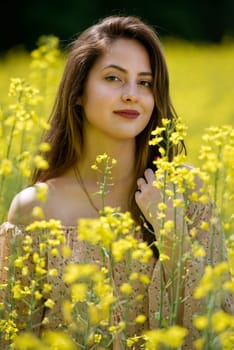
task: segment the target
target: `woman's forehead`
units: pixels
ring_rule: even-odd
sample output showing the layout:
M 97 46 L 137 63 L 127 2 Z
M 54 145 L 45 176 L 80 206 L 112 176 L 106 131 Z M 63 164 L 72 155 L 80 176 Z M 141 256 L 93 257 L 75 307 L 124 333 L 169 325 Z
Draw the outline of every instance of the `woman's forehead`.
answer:
M 132 66 L 140 70 L 150 72 L 151 68 L 149 55 L 145 47 L 138 41 L 134 39 L 120 38 L 110 43 L 103 53 L 98 59 L 95 64 L 96 66 L 122 65 L 126 64 L 131 67 Z

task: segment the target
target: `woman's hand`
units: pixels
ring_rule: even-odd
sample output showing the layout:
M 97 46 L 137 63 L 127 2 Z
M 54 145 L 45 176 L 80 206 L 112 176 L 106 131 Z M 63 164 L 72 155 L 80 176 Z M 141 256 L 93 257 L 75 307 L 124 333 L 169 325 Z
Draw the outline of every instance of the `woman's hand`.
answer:
M 157 240 L 160 231 L 162 223 L 159 216 L 160 215 L 160 211 L 158 206 L 160 203 L 164 203 L 165 207 L 164 215 L 164 222 L 170 221 L 171 222 L 176 222 L 176 227 L 171 229 L 171 232 L 168 232 L 168 235 L 164 237 L 168 249 L 170 250 L 173 243 L 173 236 L 176 231 L 176 239 L 180 239 L 181 232 L 187 228 L 183 224 L 183 195 L 179 194 L 180 193 L 176 194 L 176 199 L 181 201 L 181 206 L 177 207 L 175 214 L 173 203 L 173 199 L 170 197 L 166 197 L 163 202 L 162 196 L 159 189 L 154 186 L 155 176 L 153 170 L 149 168 L 145 170 L 144 175 L 145 177 L 139 178 L 137 181 L 138 189 L 135 194 L 135 199 L 138 206 L 145 218 L 152 226 L 154 230 Z
M 159 247 L 160 256 L 163 256 L 163 267 L 164 271 L 165 285 L 168 285 L 168 291 L 176 294 L 172 297 L 176 299 L 177 283 L 181 283 L 181 279 L 177 276 L 179 271 L 175 262 L 181 262 L 184 253 L 188 251 L 189 247 L 185 237 L 187 234 L 187 230 L 185 225 L 183 225 L 183 210 L 180 206 L 176 210 L 176 218 L 174 217 L 175 213 L 173 205 L 173 199 L 170 197 L 166 197 L 164 201 L 163 200 L 159 189 L 154 186 L 155 175 L 152 169 L 146 169 L 144 173 L 144 177 L 138 179 L 137 181 L 138 189 L 135 194 L 135 199 L 137 204 L 145 218 L 152 226 L 155 234 L 156 240 L 160 242 L 158 247 Z M 162 240 L 160 240 L 161 229 L 162 229 L 159 216 L 160 211 L 158 205 L 163 202 L 165 202 L 165 210 L 164 212 L 165 216 L 163 222 L 169 222 L 176 223 L 176 227 L 172 226 L 171 230 L 162 236 Z M 175 285 L 174 290 L 171 290 L 171 276 L 173 275 Z M 182 262 L 181 268 L 182 273 L 185 274 L 186 263 Z M 177 193 L 176 198 L 181 200 L 183 204 L 183 196 Z M 183 300 L 183 289 L 180 285 L 181 291 L 181 297 Z M 182 314 L 183 312 L 182 306 L 178 313 Z M 182 238 L 183 242 L 183 248 L 180 243 Z M 180 247 L 180 245 L 182 248 L 182 252 Z
M 138 189 L 135 194 L 135 199 L 138 206 L 147 221 L 154 227 L 156 223 L 157 217 L 157 210 L 158 212 L 157 206 L 159 202 L 160 204 L 161 198 L 160 193 L 158 189 L 152 184 L 155 180 L 155 175 L 152 169 L 149 168 L 145 170 L 144 175 L 144 179 L 143 177 L 138 179 L 137 182 Z

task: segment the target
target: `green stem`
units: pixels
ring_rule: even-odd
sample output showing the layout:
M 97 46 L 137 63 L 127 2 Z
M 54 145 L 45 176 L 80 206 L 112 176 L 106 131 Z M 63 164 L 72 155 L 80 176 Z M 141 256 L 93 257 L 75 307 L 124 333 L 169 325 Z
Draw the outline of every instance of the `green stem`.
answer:
M 163 299 L 165 287 L 164 274 L 163 264 L 160 260 L 160 297 L 159 316 L 159 328 L 163 327 L 162 326 L 163 318 Z M 167 173 L 165 170 L 164 175 L 163 194 L 163 203 L 167 202 L 166 201 L 166 187 Z M 162 247 L 164 242 L 163 236 L 161 235 L 159 235 L 159 247 Z M 165 218 L 162 218 L 160 227 L 162 230 L 163 226 L 164 228 Z
M 212 350 L 212 346 L 210 342 L 211 342 L 212 338 L 212 334 L 210 334 L 211 326 L 211 322 L 212 312 L 215 306 L 215 295 L 214 293 L 209 297 L 209 301 L 207 309 L 207 327 L 205 328 L 204 335 L 205 342 L 203 348 L 205 350 Z
M 210 263 L 213 267 L 213 260 L 214 242 L 214 238 L 216 230 L 216 225 L 214 224 L 212 224 L 211 229 L 212 227 L 211 234 L 210 252 Z M 220 172 L 218 168 L 214 176 L 214 203 L 215 207 L 217 205 L 218 193 L 218 184 Z M 218 162 L 220 162 L 221 154 L 221 146 L 219 146 L 218 151 Z
M 176 321 L 176 316 L 174 308 L 175 306 L 175 302 L 174 298 L 175 292 L 175 270 L 176 258 L 175 260 L 176 255 L 177 241 L 176 242 L 177 236 L 177 211 L 176 207 L 174 207 L 173 212 L 173 220 L 174 224 L 173 235 L 173 243 L 172 256 L 171 258 L 172 262 L 171 281 L 171 309 L 172 323 L 173 325 Z M 176 199 L 176 188 L 174 183 L 173 186 L 174 199 Z
M 6 159 L 9 159 L 11 149 L 13 141 L 13 134 L 15 129 L 16 123 L 15 121 L 14 124 L 12 126 L 10 133 L 9 140 L 6 152 Z M 2 197 L 4 195 L 3 188 L 5 183 L 6 177 L 4 174 L 1 177 L 0 187 L 0 191 Z M 4 218 L 5 213 L 1 214 L 3 215 L 1 219 L 2 219 L 1 223 L 3 220 L 3 216 Z
M 105 198 L 106 196 L 108 183 L 108 179 L 110 171 L 108 164 L 109 160 L 109 158 L 107 158 L 105 168 L 104 170 L 103 181 L 100 186 L 101 192 L 102 208 L 102 212 L 104 211 L 105 203 Z
M 177 322 L 178 318 L 179 306 L 181 302 L 181 294 L 183 287 L 182 279 L 183 273 L 183 257 L 184 247 L 185 229 L 185 225 L 184 214 L 183 212 L 182 231 L 180 241 L 179 250 L 178 265 L 177 263 L 178 269 L 177 288 L 176 292 L 175 311 L 174 313 L 175 317 L 175 323 Z
M 175 309 L 174 311 L 175 300 L 174 295 L 175 297 L 175 258 L 174 260 L 175 254 L 175 249 L 173 246 L 172 261 L 173 262 L 172 264 L 171 279 L 170 277 L 171 283 L 171 301 L 171 306 L 170 308 L 171 310 L 172 324 L 175 324 Z M 174 243 L 173 244 L 174 246 Z
M 124 321 L 126 322 L 126 326 L 128 324 L 129 312 L 129 307 L 130 303 L 129 296 L 125 302 L 124 319 Z M 129 280 L 130 270 L 130 266 L 131 258 L 129 253 L 127 260 L 126 269 L 127 269 L 126 274 L 127 278 L 127 282 Z M 125 327 L 124 330 L 124 338 L 126 341 L 127 337 L 127 327 Z M 127 348 L 127 343 L 125 340 L 124 345 L 124 350 L 128 349 Z

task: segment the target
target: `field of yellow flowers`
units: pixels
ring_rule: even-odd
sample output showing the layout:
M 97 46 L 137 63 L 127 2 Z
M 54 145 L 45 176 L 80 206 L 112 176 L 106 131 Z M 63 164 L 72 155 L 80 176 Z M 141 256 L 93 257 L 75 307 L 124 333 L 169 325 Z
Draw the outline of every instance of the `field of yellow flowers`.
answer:
M 234 131 L 233 127 L 234 113 L 234 68 L 233 64 L 234 42 L 228 41 L 218 46 L 187 43 L 170 39 L 163 43 L 170 73 L 172 100 L 179 116 L 178 133 L 170 133 L 170 126 L 165 119 L 162 130 L 156 130 L 152 142 L 156 144 L 161 132 L 166 132 L 170 141 L 176 143 L 179 137 L 185 138 L 189 155 L 186 161 L 196 166 L 195 171 L 178 170 L 178 165 L 184 162 L 184 158 L 177 158 L 172 165 L 165 154 L 157 161 L 158 175 L 164 182 L 161 198 L 174 198 L 175 216 L 181 205 L 174 192 L 169 189 L 171 183 L 183 194 L 184 180 L 192 191 L 194 177 L 200 175 L 216 204 L 210 222 L 201 222 L 201 229 L 210 233 L 211 243 L 215 236 L 217 222 L 221 217 L 221 229 L 225 235 L 232 271 L 232 280 L 226 279 L 227 264 L 222 261 L 213 267 L 211 250 L 211 264 L 206 267 L 194 294 L 194 300 L 207 299 L 207 309 L 193 320 L 199 335 L 194 342 L 195 350 L 233 350 L 234 336 L 234 316 L 216 307 L 223 290 L 234 295 L 234 192 Z M 69 249 L 65 243 L 61 225 L 56 221 L 37 221 L 28 227 L 22 240 L 17 233 L 11 243 L 15 249 L 8 261 L 7 268 L 2 268 L 6 277 L 0 286 L 0 344 L 5 344 L 3 349 L 30 350 L 46 350 L 107 349 L 120 334 L 124 336 L 127 326 L 124 320 L 113 326 L 112 315 L 117 303 L 108 263 L 118 263 L 127 257 L 145 264 L 150 257 L 151 249 L 133 238 L 133 222 L 128 212 L 116 215 L 116 208 L 103 208 L 100 218 L 93 222 L 81 221 L 79 228 L 79 238 L 93 245 L 100 244 L 105 258 L 102 267 L 92 264 L 77 265 L 73 262 L 66 267 L 63 278 L 71 293 L 64 302 L 62 311 L 66 328 L 64 332 L 53 330 L 45 333 L 44 339 L 39 339 L 34 333 L 33 315 L 42 307 L 42 300 L 46 308 L 53 310 L 57 301 L 53 299 L 53 284 L 51 280 L 57 276 L 56 268 L 46 269 L 46 256 L 69 258 Z M 63 69 L 66 54 L 59 49 L 59 40 L 54 37 L 41 37 L 35 50 L 30 54 L 21 50 L 13 50 L 0 59 L 0 210 L 1 222 L 5 222 L 9 204 L 13 196 L 29 182 L 32 167 L 46 169 L 48 165 L 42 156 L 36 155 L 37 151 L 48 152 L 50 145 L 40 142 L 40 134 L 49 127 L 47 120 Z M 175 269 L 171 277 L 171 283 L 176 292 L 171 307 L 171 315 L 165 320 L 159 310 L 160 328 L 137 337 L 125 338 L 123 349 L 139 349 L 138 341 L 142 342 L 142 348 L 147 350 L 168 349 L 181 349 L 188 330 L 176 324 L 181 288 L 184 277 L 180 262 L 192 257 L 183 256 L 184 234 L 177 243 L 180 253 L 178 262 L 174 261 Z M 164 251 L 164 238 L 167 233 L 175 233 L 175 222 L 164 222 L 165 202 L 158 206 L 158 216 L 161 238 L 158 244 L 161 262 L 168 259 Z M 134 281 L 139 279 L 146 289 L 149 283 L 146 276 L 132 272 L 129 276 L 129 283 L 124 283 L 119 287 L 122 294 L 121 305 L 127 305 Z M 114 166 L 114 161 L 105 154 L 98 157 L 94 168 L 101 170 Z M 206 252 L 196 239 L 192 244 L 193 259 L 203 259 Z M 192 193 L 190 200 L 204 204 L 208 201 L 204 190 L 198 194 Z M 24 305 L 24 325 L 20 324 L 18 318 L 18 304 Z M 38 232 L 40 244 L 35 248 L 31 233 Z M 136 324 L 145 323 L 145 315 L 139 314 L 135 320 Z M 43 187 L 38 191 L 38 198 L 43 201 L 46 194 Z M 38 207 L 34 209 L 35 220 L 43 217 Z M 49 320 L 45 317 L 41 323 L 46 326 Z M 192 228 L 190 236 L 196 237 L 196 232 Z M 28 333 L 19 334 L 22 326 Z M 188 218 L 184 214 L 184 223 L 188 224 Z M 29 256 L 32 260 L 32 266 L 27 263 Z M 165 290 L 165 286 L 161 286 L 161 296 Z M 179 282 L 174 284 L 177 275 Z M 0 245 L 0 260 L 2 250 Z

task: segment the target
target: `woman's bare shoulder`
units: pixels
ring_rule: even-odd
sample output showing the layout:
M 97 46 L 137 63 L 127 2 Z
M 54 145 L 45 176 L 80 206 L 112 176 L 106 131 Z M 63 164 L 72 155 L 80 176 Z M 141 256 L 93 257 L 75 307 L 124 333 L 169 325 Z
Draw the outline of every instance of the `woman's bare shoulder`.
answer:
M 46 192 L 47 185 L 43 183 L 38 183 L 38 184 L 28 187 L 24 189 L 15 196 L 12 201 L 8 213 L 8 221 L 13 224 L 27 225 L 36 219 L 32 214 L 34 207 L 38 206 L 43 207 L 43 202 L 42 197 Z

